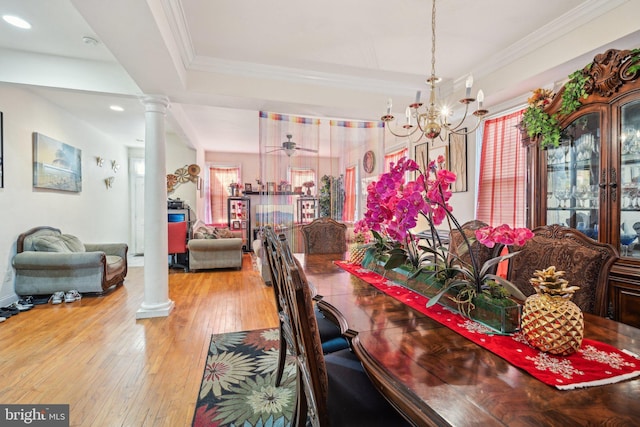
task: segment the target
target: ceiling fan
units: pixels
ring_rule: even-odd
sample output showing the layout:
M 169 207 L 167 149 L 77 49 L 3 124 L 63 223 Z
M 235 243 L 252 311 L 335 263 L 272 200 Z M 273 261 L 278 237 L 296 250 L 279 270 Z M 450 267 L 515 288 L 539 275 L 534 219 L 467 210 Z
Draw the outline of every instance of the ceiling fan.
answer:
M 267 146 L 267 148 L 275 148 L 265 153 L 269 153 L 282 150 L 290 157 L 296 153 L 296 150 L 309 152 L 316 153 L 319 151 L 317 150 L 305 148 L 297 147 L 295 142 L 291 141 L 292 135 L 288 133 L 286 136 L 288 140 L 283 142 L 280 147 L 276 146 Z

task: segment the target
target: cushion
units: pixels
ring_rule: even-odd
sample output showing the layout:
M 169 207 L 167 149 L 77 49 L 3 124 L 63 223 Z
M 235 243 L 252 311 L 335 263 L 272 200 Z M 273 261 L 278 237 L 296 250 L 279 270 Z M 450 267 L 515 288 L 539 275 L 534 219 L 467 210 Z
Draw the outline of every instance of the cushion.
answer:
M 195 230 L 194 234 L 194 238 L 199 239 L 217 239 L 218 237 L 217 231 L 215 227 L 201 226 Z
M 211 239 L 228 238 L 232 238 L 239 237 L 237 234 L 227 228 L 217 228 L 215 227 L 202 225 L 195 230 L 193 235 L 195 239 Z
M 61 237 L 71 252 L 85 252 L 85 248 L 84 244 L 80 241 L 80 239 L 75 236 L 67 234 L 63 234 L 59 237 Z
M 65 253 L 80 252 L 84 252 L 85 248 L 81 241 L 76 236 L 65 234 L 53 235 L 35 237 L 32 242 L 35 251 L 48 252 L 61 252 Z
M 217 230 L 217 234 L 219 238 L 233 238 L 237 236 L 232 232 L 232 231 L 227 228 L 218 228 Z

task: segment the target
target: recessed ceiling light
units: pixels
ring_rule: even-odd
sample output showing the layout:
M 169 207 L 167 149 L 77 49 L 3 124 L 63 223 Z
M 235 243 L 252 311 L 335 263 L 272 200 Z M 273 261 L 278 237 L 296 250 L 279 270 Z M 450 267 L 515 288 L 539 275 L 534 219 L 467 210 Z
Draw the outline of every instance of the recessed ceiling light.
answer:
M 124 108 L 118 105 L 111 105 L 109 108 L 114 111 L 120 112 L 124 111 Z
M 2 18 L 8 23 L 16 27 L 23 29 L 29 29 L 31 28 L 31 24 L 25 20 L 16 16 L 10 15 L 3 15 Z

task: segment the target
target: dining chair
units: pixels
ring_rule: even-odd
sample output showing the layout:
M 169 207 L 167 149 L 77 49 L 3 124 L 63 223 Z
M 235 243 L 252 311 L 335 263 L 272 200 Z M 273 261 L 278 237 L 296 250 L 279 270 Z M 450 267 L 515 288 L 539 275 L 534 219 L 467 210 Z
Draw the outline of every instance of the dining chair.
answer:
M 373 385 L 355 354 L 347 349 L 323 355 L 321 342 L 310 287 L 298 264 L 291 255 L 285 240 L 283 246 L 283 255 L 286 260 L 283 291 L 291 309 L 294 344 L 294 353 L 297 370 L 297 389 L 295 414 L 291 426 L 311 425 L 316 426 L 354 426 L 359 425 L 371 427 L 384 426 L 406 426 L 410 425 Z
M 182 268 L 186 271 L 188 271 L 188 256 L 187 259 L 187 265 L 185 265 L 178 263 L 178 254 L 188 254 L 187 237 L 187 221 L 182 221 L 180 222 L 168 222 L 168 253 L 171 257 L 171 260 L 169 264 L 169 268 Z
M 477 265 L 481 268 L 487 260 L 495 257 L 495 252 L 494 248 L 489 248 L 476 240 L 475 231 L 489 225 L 479 220 L 471 220 L 461 225 L 461 229 L 470 241 L 470 247 L 469 249 L 462 235 L 457 229 L 451 230 L 449 237 L 449 252 L 450 256 L 456 256 L 467 265 L 471 265 L 471 257 L 470 253 L 472 251 L 477 261 Z
M 575 229 L 559 225 L 545 225 L 533 229 L 534 237 L 521 246 L 512 246 L 510 251 L 518 251 L 517 255 L 508 260 L 507 279 L 513 283 L 527 296 L 536 292 L 529 281 L 536 270 L 542 270 L 550 266 L 556 266 L 556 270 L 566 271 L 564 278 L 568 280 L 570 285 L 580 286 L 571 300 L 584 312 L 605 317 L 607 312 L 608 275 L 612 265 L 618 257 L 618 252 L 612 245 L 595 241 Z
M 292 351 L 294 345 L 292 336 L 291 313 L 283 290 L 284 282 L 284 261 L 282 250 L 282 242 L 287 240 L 282 234 L 277 237 L 272 227 L 266 226 L 263 233 L 263 247 L 274 293 L 279 322 L 280 340 L 280 348 L 278 358 L 278 364 L 276 372 L 276 386 L 280 386 L 285 366 L 287 353 Z M 349 343 L 343 335 L 339 326 L 328 319 L 316 307 L 315 312 L 320 333 L 323 354 L 349 348 Z
M 347 251 L 346 238 L 346 232 L 347 228 L 345 224 L 336 221 L 328 217 L 316 218 L 310 223 L 301 226 L 301 232 L 303 237 L 305 254 L 316 254 L 343 253 Z

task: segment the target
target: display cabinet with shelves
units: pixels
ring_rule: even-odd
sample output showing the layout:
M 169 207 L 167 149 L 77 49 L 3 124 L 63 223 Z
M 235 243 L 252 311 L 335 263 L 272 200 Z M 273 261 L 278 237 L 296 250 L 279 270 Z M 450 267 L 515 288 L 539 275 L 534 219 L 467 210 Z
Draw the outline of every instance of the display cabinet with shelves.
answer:
M 578 229 L 591 238 L 611 245 L 618 249 L 620 257 L 611 269 L 608 293 L 609 314 L 614 319 L 640 327 L 640 78 L 640 70 L 636 69 L 640 59 L 636 52 L 613 50 L 595 56 L 593 63 L 585 67 L 587 98 L 581 100 L 582 105 L 575 112 L 558 118 L 562 130 L 560 146 L 541 148 L 535 144 L 530 145 L 530 225 L 560 224 Z M 557 114 L 561 107 L 563 88 L 544 111 L 551 115 Z
M 228 226 L 231 231 L 240 232 L 242 237 L 243 251 L 247 252 L 251 251 L 251 238 L 252 234 L 251 229 L 251 200 L 247 197 L 229 197 L 227 200 Z
M 305 196 L 302 196 L 297 199 L 297 223 L 309 223 L 318 217 L 318 204 L 319 200 L 317 198 Z

